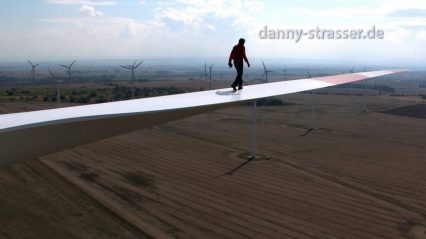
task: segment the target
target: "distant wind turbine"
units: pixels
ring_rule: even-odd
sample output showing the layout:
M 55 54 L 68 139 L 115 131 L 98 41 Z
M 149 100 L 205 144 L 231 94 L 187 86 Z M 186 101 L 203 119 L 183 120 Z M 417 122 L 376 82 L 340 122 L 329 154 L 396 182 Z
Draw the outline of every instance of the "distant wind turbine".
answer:
M 203 64 L 204 68 L 204 72 L 200 77 L 199 79 L 205 78 L 204 79 L 206 82 L 208 77 L 207 74 L 207 64 L 206 60 L 204 66 Z
M 61 65 L 63 64 L 59 65 L 67 69 L 66 71 L 68 76 L 68 90 L 70 95 L 71 93 L 71 69 L 73 65 L 76 61 L 75 59 L 70 65 Z
M 55 75 L 50 69 L 49 67 L 48 70 L 50 74 L 53 81 L 57 83 L 57 99 L 58 107 L 62 106 L 61 105 L 60 98 L 61 97 L 60 92 L 60 84 L 64 81 L 60 80 L 57 80 L 56 76 Z
M 264 69 L 264 75 L 263 76 L 265 77 L 265 81 L 267 84 L 268 80 L 268 74 L 274 71 L 268 70 L 267 69 L 265 65 L 263 59 L 262 62 Z
M 350 90 L 352 96 L 353 94 L 353 85 L 354 84 L 350 83 Z M 352 69 L 348 71 L 352 74 L 354 73 L 354 68 L 350 68 Z
M 316 120 L 316 97 L 315 99 L 316 94 L 315 90 L 312 90 L 311 95 L 311 128 L 305 133 L 307 134 L 311 131 L 317 129 Z M 309 71 L 307 71 L 309 79 L 310 78 L 312 78 L 312 77 Z
M 367 85 L 368 81 L 367 79 L 363 82 L 365 82 L 365 87 L 363 95 L 363 106 L 362 113 L 366 113 L 368 111 L 367 102 L 368 104 L 367 91 Z M 364 64 L 364 68 L 363 69 L 365 73 L 366 71 L 366 67 Z
M 212 70 L 214 65 L 213 63 L 210 67 L 209 65 L 209 72 L 210 86 L 210 91 L 212 88 Z
M 285 64 L 284 67 L 284 71 L 283 69 L 284 75 L 284 81 L 288 80 L 287 79 L 287 68 Z
M 207 63 L 205 60 L 204 69 L 204 76 L 206 82 L 207 80 Z
M 34 64 L 29 60 L 27 60 L 29 64 L 30 64 L 32 68 L 31 73 L 33 85 L 34 87 L 36 83 L 35 80 L 36 67 L 40 65 L 40 63 L 36 64 Z
M 135 60 L 132 65 L 121 65 L 121 67 L 131 71 L 132 76 L 131 80 L 132 90 L 132 99 L 134 99 L 134 86 L 135 76 L 134 72 L 136 68 L 137 69 L 143 62 L 142 60 L 139 64 L 135 64 L 137 63 L 137 60 Z

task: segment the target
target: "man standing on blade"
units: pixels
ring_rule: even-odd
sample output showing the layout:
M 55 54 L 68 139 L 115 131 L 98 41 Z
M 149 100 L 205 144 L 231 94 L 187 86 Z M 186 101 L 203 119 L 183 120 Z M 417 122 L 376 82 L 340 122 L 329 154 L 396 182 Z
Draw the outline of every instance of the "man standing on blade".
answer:
M 243 60 L 246 62 L 248 67 L 250 67 L 250 64 L 246 56 L 244 44 L 245 44 L 245 39 L 241 38 L 238 44 L 234 46 L 231 52 L 229 59 L 228 65 L 231 69 L 232 67 L 232 59 L 234 62 L 234 64 L 237 71 L 237 75 L 235 80 L 233 84 L 230 86 L 233 88 L 234 92 L 237 91 L 236 85 L 237 86 L 238 84 L 238 90 L 242 90 L 243 89 L 242 85 L 243 81 L 242 75 L 243 77 Z

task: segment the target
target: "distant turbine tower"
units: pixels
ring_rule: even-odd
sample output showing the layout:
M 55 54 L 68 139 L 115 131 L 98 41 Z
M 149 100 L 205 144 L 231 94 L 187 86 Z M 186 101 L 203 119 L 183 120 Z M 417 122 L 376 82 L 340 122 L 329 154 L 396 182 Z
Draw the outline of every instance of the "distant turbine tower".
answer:
M 132 99 L 134 99 L 134 87 L 135 75 L 134 73 L 135 69 L 136 69 L 144 62 L 142 61 L 138 64 L 136 66 L 137 60 L 135 60 L 132 65 L 121 65 L 121 67 L 131 71 L 132 75 L 131 81 L 132 89 Z
M 35 80 L 36 67 L 39 65 L 40 65 L 40 63 L 36 64 L 34 64 L 29 60 L 26 61 L 31 65 L 32 68 L 31 73 L 33 85 L 34 87 L 36 83 Z
M 365 83 L 365 87 L 363 95 L 363 106 L 362 113 L 366 113 L 368 110 L 367 105 L 368 101 L 367 94 L 367 85 L 368 87 L 367 83 L 368 81 L 366 78 Z M 366 71 L 366 67 L 364 64 L 364 68 L 363 69 L 365 73 Z
M 61 65 L 63 64 L 59 65 L 67 69 L 66 71 L 68 76 L 68 90 L 70 95 L 71 89 L 71 68 L 76 61 L 75 59 L 70 65 Z
M 285 63 L 284 67 L 284 71 L 283 69 L 284 75 L 284 81 L 288 80 L 287 79 L 287 68 Z
M 350 90 L 352 96 L 353 94 L 353 85 L 354 84 L 350 83 Z M 349 71 L 352 75 L 354 72 L 354 68 L 351 68 L 351 70 Z
M 204 72 L 200 77 L 201 80 L 203 77 L 206 82 L 208 77 L 207 72 L 207 64 L 205 60 L 204 68 Z
M 50 69 L 49 67 L 48 70 L 50 74 L 53 81 L 57 83 L 57 99 L 58 107 L 62 106 L 61 105 L 60 98 L 61 97 L 60 92 L 60 84 L 64 81 L 58 80 L 57 79 L 55 75 Z
M 313 130 L 317 129 L 316 120 L 316 97 L 315 99 L 316 94 L 315 90 L 312 90 L 311 97 L 311 128 L 306 132 L 308 133 Z M 309 71 L 308 72 L 308 77 L 311 78 L 313 78 L 312 77 Z
M 204 69 L 204 76 L 206 82 L 207 80 L 207 64 L 205 60 Z
M 214 65 L 213 63 L 210 67 L 209 65 L 209 72 L 210 86 L 210 91 L 212 88 L 212 70 Z
M 263 59 L 262 62 L 264 69 L 264 75 L 263 76 L 265 77 L 265 81 L 267 84 L 268 80 L 268 74 L 274 71 L 268 70 L 267 69 L 265 65 Z

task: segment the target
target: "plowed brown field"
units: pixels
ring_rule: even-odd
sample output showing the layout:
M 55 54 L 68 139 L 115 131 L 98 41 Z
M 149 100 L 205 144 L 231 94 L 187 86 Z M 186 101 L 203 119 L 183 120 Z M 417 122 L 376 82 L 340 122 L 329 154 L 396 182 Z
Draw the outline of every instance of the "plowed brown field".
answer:
M 420 103 L 416 100 L 369 97 L 369 113 L 360 113 L 362 97 L 318 95 L 317 129 L 302 137 L 310 125 L 310 95 L 297 94 L 282 98 L 296 105 L 277 107 L 258 107 L 258 151 L 261 156 L 270 155 L 269 161 L 264 156 L 247 163 L 230 175 L 225 174 L 245 162 L 243 155 L 248 155 L 251 141 L 251 108 L 244 105 L 229 108 L 116 137 L 47 156 L 35 161 L 3 170 L 2 177 L 1 208 L 0 235 L 21 238 L 38 233 L 37 215 L 41 215 L 47 224 L 43 228 L 54 235 L 63 231 L 75 236 L 96 235 L 101 238 L 118 236 L 132 238 L 147 235 L 157 238 L 426 238 L 425 224 L 426 216 L 426 120 L 379 113 L 384 110 Z M 46 207 L 34 207 L 30 199 L 34 193 Z M 15 215 L 12 222 L 21 223 L 6 227 L 8 215 Z M 26 190 L 9 189 L 30 186 L 32 194 L 26 197 Z M 12 201 L 16 204 L 6 215 L 7 204 Z M 72 217 L 77 209 L 83 219 Z M 24 217 L 29 213 L 34 217 L 30 219 Z

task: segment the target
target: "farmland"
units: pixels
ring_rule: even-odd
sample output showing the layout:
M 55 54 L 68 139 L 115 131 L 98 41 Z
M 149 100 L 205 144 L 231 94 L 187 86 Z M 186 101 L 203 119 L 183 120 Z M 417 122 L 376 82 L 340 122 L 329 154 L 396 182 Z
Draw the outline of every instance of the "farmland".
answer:
M 245 164 L 249 152 L 251 139 L 251 108 L 247 105 L 241 105 L 142 130 L 50 155 L 35 161 L 17 165 L 3 171 L 14 185 L 30 186 L 29 177 L 39 185 L 51 185 L 33 174 L 42 170 L 43 175 L 55 175 L 66 187 L 55 185 L 48 187 L 63 190 L 75 196 L 82 195 L 92 202 L 109 222 L 118 224 L 129 238 L 144 235 L 159 238 L 385 238 L 424 238 L 426 207 L 423 199 L 426 195 L 424 168 L 426 164 L 425 157 L 424 118 L 400 116 L 386 112 L 395 108 L 424 104 L 420 97 L 369 96 L 368 113 L 361 113 L 362 96 L 317 94 L 317 129 L 303 136 L 310 126 L 310 95 L 302 93 L 279 98 L 290 104 L 258 107 L 258 158 Z M 36 215 L 43 213 L 47 222 L 59 213 L 42 208 L 34 212 L 30 203 L 19 196 L 22 191 L 14 191 L 10 194 L 20 202 L 19 210 Z M 54 206 L 64 200 L 74 208 L 83 203 L 77 200 L 69 201 L 64 197 L 56 201 L 43 199 L 44 203 Z M 10 224 L 35 230 L 37 223 L 30 221 L 20 224 L 17 216 Z M 104 225 L 91 213 L 81 208 L 82 213 L 93 225 Z M 15 237 L 23 237 L 19 230 L 11 231 L 4 227 L 0 233 Z M 2 108 L 16 109 L 28 103 L 2 103 Z M 70 214 L 66 207 L 60 210 L 61 216 Z M 76 228 L 85 227 L 81 224 L 69 223 Z M 68 223 L 67 219 L 55 219 L 63 224 Z M 56 232 L 55 227 L 48 227 L 48 231 Z M 226 173 L 238 168 L 231 176 Z M 74 235 L 84 237 L 83 231 Z

